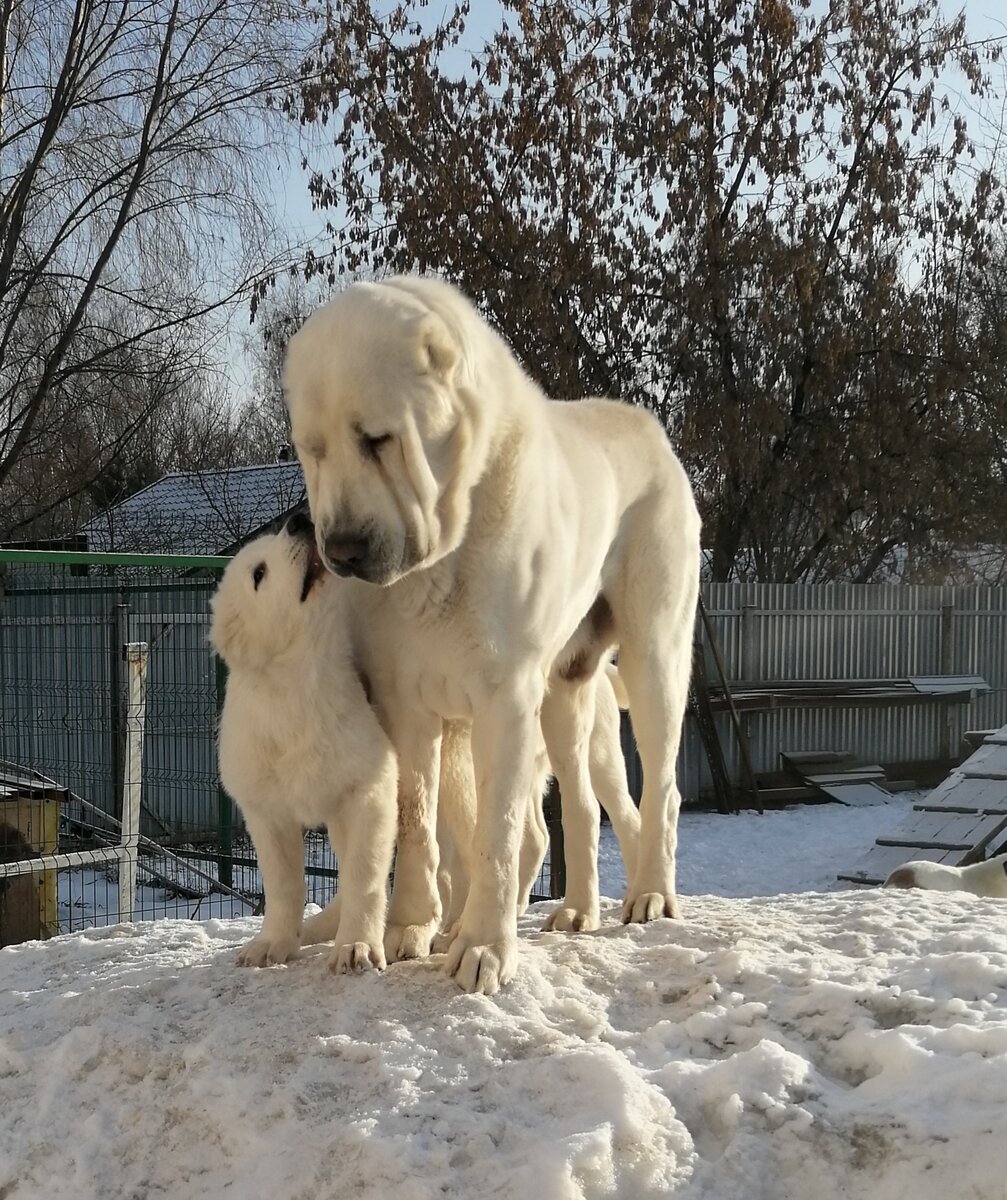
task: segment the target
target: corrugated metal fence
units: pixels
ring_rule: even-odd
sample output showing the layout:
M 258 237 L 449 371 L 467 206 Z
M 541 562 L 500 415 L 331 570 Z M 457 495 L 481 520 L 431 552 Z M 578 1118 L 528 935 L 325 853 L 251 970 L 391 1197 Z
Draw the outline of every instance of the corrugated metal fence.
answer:
M 220 680 L 207 644 L 209 598 L 216 581 L 212 573 L 102 572 L 102 568 L 20 567 L 0 563 L 0 759 L 36 769 L 109 812 L 117 811 L 117 697 L 120 648 L 125 641 L 146 641 L 150 647 L 150 676 L 144 772 L 144 832 L 199 831 L 215 828 L 219 815 L 214 733 Z M 944 744 L 956 750 L 963 730 L 1007 723 L 1007 589 L 832 585 L 705 584 L 703 594 L 728 677 L 733 681 L 866 678 L 975 673 L 984 676 L 992 690 L 969 705 L 922 704 L 910 706 L 778 709 L 744 715 L 756 771 L 778 768 L 780 750 L 848 749 L 866 760 L 888 762 L 935 758 Z M 710 784 L 704 752 L 689 720 L 680 763 L 682 793 L 687 802 Z M 732 779 L 741 781 L 738 749 L 725 715 L 716 718 Z M 708 674 L 714 678 L 714 663 L 707 649 Z
M 32 565 L 0 550 L 0 784 L 16 795 L 23 772 L 36 771 L 66 798 L 60 807 L 60 849 L 85 848 L 91 805 L 114 818 L 119 814 L 123 768 L 123 645 L 141 641 L 149 647 L 141 832 L 163 849 L 140 859 L 153 885 L 139 889 L 147 899 L 167 887 L 166 900 L 150 899 L 150 912 L 207 911 L 193 906 L 203 884 L 180 877 L 178 857 L 253 896 L 259 887 L 253 847 L 241 835 L 231 803 L 218 788 L 215 728 L 223 677 L 207 644 L 209 599 L 223 560 L 179 562 L 174 568 L 73 561 L 62 555 Z M 782 707 L 742 714 L 756 771 L 778 769 L 780 750 L 847 749 L 865 761 L 886 763 L 935 758 L 957 749 L 963 730 L 1007 724 L 1007 589 L 886 586 L 705 585 L 703 597 L 730 682 L 903 678 L 922 675 L 982 675 L 993 689 L 964 705 L 935 701 L 906 704 Z M 60 928 L 116 918 L 115 901 L 102 899 L 105 877 L 99 870 L 60 874 Z M 705 754 L 691 718 L 687 724 L 680 763 L 681 790 L 687 802 L 710 786 Z M 324 903 L 334 884 L 333 862 L 323 839 L 315 841 L 309 871 L 312 898 Z M 729 774 L 741 784 L 739 747 L 725 714 L 716 717 Z M 707 675 L 715 679 L 714 661 L 707 647 Z
M 868 762 L 901 762 L 938 758 L 944 745 L 955 755 L 964 729 L 998 727 L 1007 722 L 1007 590 L 994 588 L 858 585 L 705 584 L 702 592 L 730 681 L 852 679 L 969 674 L 981 674 L 992 688 L 969 704 L 922 703 L 911 705 L 783 708 L 744 715 L 756 771 L 778 769 L 780 750 L 847 749 Z M 690 722 L 681 758 L 682 792 L 686 800 L 710 785 L 704 755 Z M 741 781 L 739 754 L 726 717 L 718 716 L 718 729 L 733 780 Z M 714 679 L 714 663 L 707 648 L 708 674 Z

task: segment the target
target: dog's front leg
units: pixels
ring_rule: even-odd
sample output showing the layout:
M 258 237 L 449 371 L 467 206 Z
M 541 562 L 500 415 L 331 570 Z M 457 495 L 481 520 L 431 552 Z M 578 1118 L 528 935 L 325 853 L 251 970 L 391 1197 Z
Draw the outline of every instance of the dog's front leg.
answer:
M 493 994 L 514 975 L 517 964 L 518 857 L 528 801 L 536 776 L 535 766 L 540 736 L 538 720 L 545 683 L 539 676 L 508 682 L 473 714 L 472 745 L 477 791 L 477 813 L 471 865 L 470 888 L 459 931 L 450 948 L 445 968 L 465 991 Z
M 397 848 L 393 884 L 384 942 L 388 962 L 426 956 L 440 924 L 441 910 L 437 875 L 439 862 L 436 834 L 441 735 L 441 718 L 415 710 L 387 715 L 387 726 L 397 755 L 399 768 Z

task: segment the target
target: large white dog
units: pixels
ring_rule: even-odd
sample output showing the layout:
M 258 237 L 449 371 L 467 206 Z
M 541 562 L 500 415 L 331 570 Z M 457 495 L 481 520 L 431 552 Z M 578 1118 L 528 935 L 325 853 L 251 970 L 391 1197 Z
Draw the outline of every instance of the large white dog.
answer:
M 378 284 L 355 284 L 310 317 L 290 343 L 283 382 L 322 557 L 332 572 L 359 580 L 369 593 L 353 605 L 370 626 L 364 665 L 398 756 L 400 777 L 399 848 L 386 949 L 399 958 L 426 953 L 439 918 L 435 816 L 442 719 L 469 720 L 478 799 L 471 887 L 447 966 L 464 989 L 493 992 L 515 972 L 519 841 L 534 780 L 542 703 L 549 678 L 573 689 L 550 759 L 579 763 L 574 789 L 593 801 L 587 755 L 599 662 L 616 644 L 644 769 L 640 849 L 625 900 L 624 920 L 644 921 L 677 914 L 674 865 L 678 808 L 676 761 L 686 700 L 698 579 L 700 523 L 688 482 L 657 421 L 641 410 L 608 401 L 550 402 L 524 374 L 507 347 L 454 288 L 434 280 L 401 278 Z
M 244 547 L 229 564 L 212 602 L 211 642 L 230 669 L 218 736 L 221 781 L 242 811 L 258 855 L 266 902 L 262 931 L 239 953 L 240 964 L 258 966 L 287 962 L 303 944 L 335 939 L 329 965 L 337 972 L 354 972 L 369 966 L 385 967 L 383 944 L 387 896 L 396 824 L 396 768 L 393 750 L 368 702 L 350 656 L 343 615 L 343 587 L 327 576 L 319 560 L 309 519 L 293 517 L 282 533 L 262 536 Z M 302 929 L 305 898 L 303 827 L 325 824 L 339 864 L 339 891 L 335 902 Z

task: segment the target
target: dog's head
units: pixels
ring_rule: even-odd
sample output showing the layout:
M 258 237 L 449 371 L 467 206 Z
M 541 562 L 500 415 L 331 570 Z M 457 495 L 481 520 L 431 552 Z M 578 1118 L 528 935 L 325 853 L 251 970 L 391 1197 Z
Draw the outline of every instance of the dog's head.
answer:
M 313 614 L 315 595 L 325 572 L 317 552 L 314 527 L 304 512 L 295 513 L 278 533 L 265 534 L 244 546 L 228 565 L 211 602 L 210 642 L 230 668 L 262 668 L 292 648 L 303 635 Z
M 304 472 L 321 557 L 330 571 L 383 585 L 432 564 L 458 547 L 468 521 L 469 494 L 480 469 L 473 448 L 482 423 L 471 387 L 471 350 L 466 331 L 480 321 L 469 304 L 454 289 L 432 280 L 393 280 L 382 284 L 356 283 L 313 314 L 289 342 L 284 369 L 284 387 L 295 444 Z

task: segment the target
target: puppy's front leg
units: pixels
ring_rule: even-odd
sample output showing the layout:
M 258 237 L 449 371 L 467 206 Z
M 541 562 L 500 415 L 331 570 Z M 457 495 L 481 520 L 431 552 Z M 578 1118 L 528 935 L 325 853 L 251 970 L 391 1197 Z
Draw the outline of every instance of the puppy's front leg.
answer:
M 340 918 L 334 948 L 329 958 L 329 969 L 338 973 L 357 973 L 372 966 L 383 970 L 386 962 L 383 946 L 388 878 L 391 869 L 396 829 L 396 782 L 394 761 L 389 753 L 387 763 L 373 787 L 359 796 L 348 797 L 341 805 L 341 815 L 327 825 L 339 860 L 339 896 L 341 900 Z
M 265 915 L 260 933 L 240 951 L 237 960 L 239 965 L 260 967 L 285 963 L 299 951 L 305 898 L 303 835 L 299 824 L 275 821 L 259 812 L 245 810 L 245 822 L 256 849 L 265 895 Z
M 384 942 L 388 961 L 394 961 L 427 956 L 440 923 L 441 909 L 437 876 L 439 860 L 436 831 L 440 760 L 441 720 L 431 714 L 414 711 L 400 714 L 401 720 L 389 715 L 388 728 L 398 759 L 398 836 L 393 885 Z

